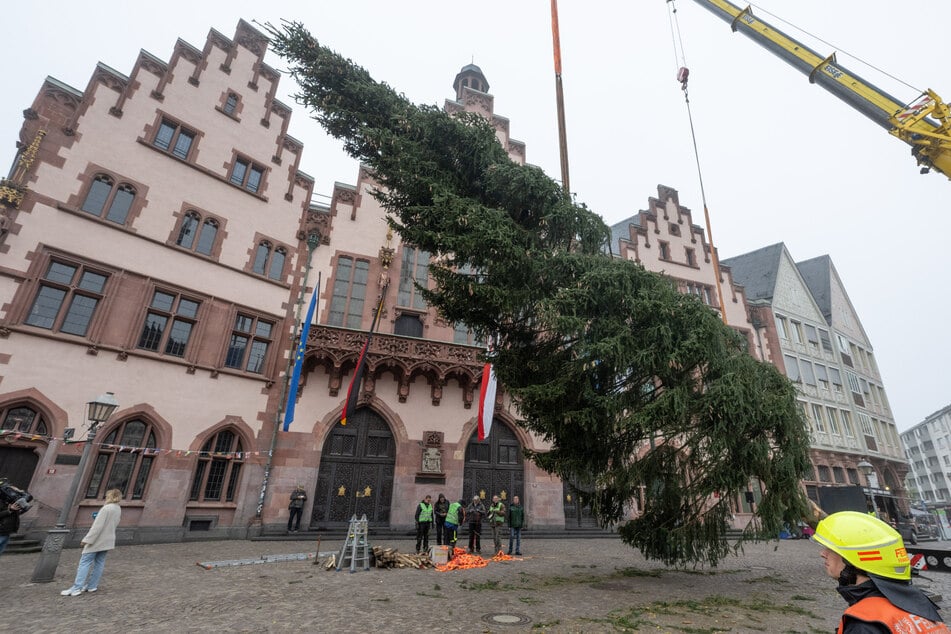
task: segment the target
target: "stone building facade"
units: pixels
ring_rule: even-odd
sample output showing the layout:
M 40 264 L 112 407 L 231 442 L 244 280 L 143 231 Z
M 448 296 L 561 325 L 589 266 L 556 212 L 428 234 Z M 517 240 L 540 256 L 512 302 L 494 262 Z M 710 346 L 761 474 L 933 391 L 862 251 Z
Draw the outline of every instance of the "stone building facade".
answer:
M 415 505 L 425 494 L 522 496 L 533 528 L 564 528 L 567 512 L 583 513 L 566 500 L 562 483 L 524 460 L 522 448 L 544 449 L 544 444 L 516 426 L 504 390 L 499 390 L 492 434 L 480 443 L 475 433 L 483 348 L 466 329 L 442 321 L 421 300 L 413 282 L 427 283 L 428 255 L 403 244 L 388 231 L 383 211 L 370 192 L 377 184 L 362 168 L 354 185 L 336 184 L 329 206 L 312 205 L 314 179 L 299 170 L 303 146 L 287 133 L 291 110 L 275 98 L 279 74 L 264 61 L 268 41 L 242 20 L 231 39 L 212 29 L 202 49 L 179 40 L 167 63 L 143 51 L 128 77 L 100 63 L 83 91 L 48 77 L 26 114 L 13 170 L 0 186 L 3 213 L 0 238 L 0 473 L 32 491 L 39 504 L 24 520 L 23 529 L 35 532 L 53 524 L 75 480 L 79 489 L 67 523 L 80 535 L 110 487 L 123 490 L 122 540 L 145 541 L 225 537 L 279 530 L 287 521 L 287 494 L 301 483 L 310 495 L 304 514 L 310 529 L 338 527 L 364 513 L 377 529 L 411 527 Z M 497 114 L 482 70 L 469 64 L 457 75 L 447 111 L 477 111 L 492 123 L 513 160 L 525 162 L 525 145 L 509 137 L 509 121 Z M 294 394 L 297 414 L 288 432 L 279 431 L 302 308 L 317 287 L 317 313 L 305 347 L 302 380 Z M 369 354 L 358 411 L 346 427 L 339 424 L 348 384 L 380 294 L 385 306 Z M 81 474 L 79 464 L 86 436 L 85 403 L 106 390 L 114 393 L 121 406 L 97 431 Z
M 770 348 L 761 338 L 750 317 L 744 288 L 735 281 L 729 267 L 720 266 L 718 286 L 714 247 L 710 244 L 702 227 L 694 222 L 692 210 L 680 204 L 678 190 L 659 184 L 656 197 L 649 197 L 647 209 L 611 226 L 611 254 L 617 257 L 638 262 L 647 270 L 665 275 L 675 283 L 680 292 L 693 295 L 724 318 L 725 323 L 747 340 L 749 353 L 759 360 L 769 360 Z M 753 480 L 743 493 L 730 500 L 734 528 L 745 528 L 762 496 L 761 484 Z
M 812 473 L 803 481 L 809 498 L 821 506 L 826 488 L 859 485 L 868 488 L 877 510 L 884 517 L 906 516 L 910 510 L 903 481 L 908 470 L 871 343 L 834 265 L 828 255 L 796 263 L 784 244 L 780 243 L 724 260 L 737 282 L 744 285 L 757 334 L 771 353 L 768 359 L 798 385 L 803 415 L 810 425 Z
M 280 74 L 263 61 L 268 40 L 242 20 L 231 39 L 212 29 L 202 49 L 179 40 L 168 62 L 141 51 L 128 77 L 100 63 L 82 91 L 47 77 L 24 117 L 17 157 L 2 190 L 3 230 L 0 247 L 0 472 L 30 489 L 37 501 L 36 510 L 22 517 L 24 529 L 51 526 L 77 473 L 86 434 L 85 403 L 105 391 L 114 392 L 121 406 L 97 431 L 68 524 L 82 531 L 109 487 L 123 490 L 123 540 L 176 540 L 192 535 L 243 536 L 255 516 L 276 406 L 275 391 L 284 370 L 308 248 L 306 236 L 320 231 L 310 206 L 314 180 L 298 170 L 303 145 L 287 133 L 291 110 L 275 98 Z

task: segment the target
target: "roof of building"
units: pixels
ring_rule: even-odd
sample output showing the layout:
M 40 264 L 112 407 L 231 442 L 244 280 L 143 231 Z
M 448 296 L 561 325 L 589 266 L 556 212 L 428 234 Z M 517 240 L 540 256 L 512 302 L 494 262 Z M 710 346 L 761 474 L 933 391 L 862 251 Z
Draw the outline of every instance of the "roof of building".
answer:
M 619 255 L 619 243 L 621 239 L 631 240 L 629 227 L 632 225 L 639 226 L 639 215 L 634 215 L 615 224 L 609 227 L 611 234 L 609 246 L 610 248 L 610 254 L 615 256 Z
M 730 267 L 734 282 L 745 287 L 746 296 L 748 301 L 763 300 L 769 300 L 773 298 L 781 256 L 785 248 L 784 243 L 780 242 L 745 254 L 722 260 L 721 264 Z
M 826 320 L 831 323 L 832 304 L 831 291 L 832 265 L 830 256 L 824 255 L 796 263 L 798 269 L 811 294 Z

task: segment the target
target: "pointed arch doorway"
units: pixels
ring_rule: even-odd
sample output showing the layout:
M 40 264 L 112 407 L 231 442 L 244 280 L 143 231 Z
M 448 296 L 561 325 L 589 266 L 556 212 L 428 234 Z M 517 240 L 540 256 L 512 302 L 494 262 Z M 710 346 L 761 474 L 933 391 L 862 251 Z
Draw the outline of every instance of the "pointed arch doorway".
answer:
M 513 495 L 518 495 L 525 503 L 524 478 L 524 461 L 521 444 L 514 432 L 507 424 L 495 417 L 488 437 L 483 441 L 478 441 L 478 434 L 475 430 L 467 443 L 464 468 L 464 479 L 462 495 L 467 502 L 477 495 L 488 501 L 495 494 L 500 495 L 506 502 L 510 501 Z
M 311 528 L 337 528 L 346 526 L 354 514 L 359 519 L 365 514 L 371 525 L 389 526 L 396 452 L 395 439 L 386 421 L 370 408 L 362 408 L 355 412 L 348 425 L 344 426 L 338 422 L 326 439 L 322 451 L 311 521 Z

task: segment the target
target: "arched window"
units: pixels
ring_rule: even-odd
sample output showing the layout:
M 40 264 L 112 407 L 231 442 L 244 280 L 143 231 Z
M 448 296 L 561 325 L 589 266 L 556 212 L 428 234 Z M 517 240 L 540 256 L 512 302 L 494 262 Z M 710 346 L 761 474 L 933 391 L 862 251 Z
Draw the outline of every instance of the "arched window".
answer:
M 219 225 L 217 221 L 213 219 L 206 219 L 202 226 L 198 241 L 196 248 L 196 252 L 206 255 L 211 255 L 216 239 Z
M 48 427 L 45 421 L 39 413 L 30 407 L 23 405 L 17 405 L 0 410 L 0 430 L 8 430 L 27 434 L 48 435 Z
M 270 242 L 265 240 L 259 243 L 255 253 L 255 257 L 252 267 L 252 272 L 261 275 L 266 275 L 270 279 L 278 281 L 282 280 L 284 276 L 284 266 L 286 259 L 286 250 L 282 247 L 274 248 Z
M 233 502 L 236 496 L 241 468 L 243 464 L 242 445 L 240 437 L 231 429 L 224 429 L 208 439 L 202 447 L 197 463 L 189 499 L 193 501 L 220 501 Z
M 176 243 L 177 245 L 187 249 L 191 249 L 194 243 L 195 236 L 197 232 L 200 221 L 199 215 L 193 211 L 189 211 L 184 216 Z
M 176 245 L 189 250 L 205 255 L 212 255 L 216 242 L 220 223 L 215 218 L 207 218 L 203 220 L 201 215 L 196 210 L 189 210 L 183 216 L 176 240 Z
M 263 275 L 266 269 L 267 263 L 271 250 L 271 244 L 266 241 L 261 241 L 258 245 L 255 255 L 255 259 L 252 268 L 252 272 Z
M 157 450 L 155 433 L 152 424 L 139 419 L 132 419 L 119 424 L 107 433 L 100 442 L 98 451 L 85 494 L 86 498 L 103 498 L 106 491 L 115 488 L 121 490 L 125 499 L 142 499 Z
M 284 264 L 286 260 L 286 249 L 279 247 L 275 249 L 273 254 L 268 272 L 268 278 L 279 281 L 283 278 Z
M 110 176 L 103 174 L 97 174 L 89 188 L 85 199 L 80 208 L 85 211 L 99 217 L 103 217 L 103 212 L 108 210 L 105 216 L 106 220 L 125 225 L 136 194 L 135 188 L 127 183 L 118 183 Z

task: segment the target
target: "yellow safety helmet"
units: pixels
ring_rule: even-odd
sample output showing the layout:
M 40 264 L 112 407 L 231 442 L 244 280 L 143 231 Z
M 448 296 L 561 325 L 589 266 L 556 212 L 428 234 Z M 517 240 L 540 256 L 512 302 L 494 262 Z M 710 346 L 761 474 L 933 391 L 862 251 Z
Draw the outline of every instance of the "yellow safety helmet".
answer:
M 813 540 L 838 554 L 846 561 L 859 570 L 890 579 L 899 580 L 909 580 L 911 576 L 910 562 L 900 534 L 888 524 L 870 515 L 852 511 L 842 511 L 830 515 L 817 524 Z

